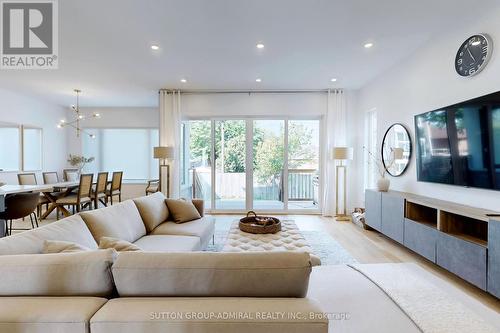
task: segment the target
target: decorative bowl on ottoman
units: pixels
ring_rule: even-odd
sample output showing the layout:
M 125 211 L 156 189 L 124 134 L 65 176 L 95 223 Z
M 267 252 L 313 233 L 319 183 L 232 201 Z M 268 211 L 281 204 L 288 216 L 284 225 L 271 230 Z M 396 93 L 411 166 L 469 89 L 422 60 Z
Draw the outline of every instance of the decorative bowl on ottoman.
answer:
M 253 211 L 249 211 L 245 218 L 240 219 L 239 224 L 239 229 L 244 232 L 256 234 L 273 234 L 281 231 L 281 221 L 275 217 L 259 216 Z

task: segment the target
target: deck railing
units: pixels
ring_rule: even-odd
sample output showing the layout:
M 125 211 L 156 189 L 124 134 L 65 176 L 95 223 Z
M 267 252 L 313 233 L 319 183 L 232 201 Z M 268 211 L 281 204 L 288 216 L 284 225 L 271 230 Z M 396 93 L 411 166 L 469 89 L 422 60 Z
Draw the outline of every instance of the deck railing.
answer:
M 317 169 L 288 169 L 288 201 L 310 201 L 317 202 L 318 198 L 319 178 Z M 283 176 L 278 184 L 254 187 L 254 198 L 258 200 L 278 200 L 283 201 L 283 190 L 284 186 L 283 181 Z M 211 190 L 196 169 L 190 169 L 190 177 L 192 181 L 192 194 L 193 198 L 202 198 L 210 195 Z M 233 184 L 231 185 L 240 188 L 244 188 L 246 184 Z M 223 189 L 217 189 L 221 191 L 220 195 L 225 197 Z M 239 177 L 244 181 L 245 177 Z

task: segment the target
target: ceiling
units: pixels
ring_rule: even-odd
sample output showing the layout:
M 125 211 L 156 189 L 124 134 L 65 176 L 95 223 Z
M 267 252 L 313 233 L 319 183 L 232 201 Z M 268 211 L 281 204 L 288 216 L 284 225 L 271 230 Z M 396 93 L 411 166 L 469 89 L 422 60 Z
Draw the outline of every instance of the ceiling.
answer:
M 470 7 L 470 0 L 428 0 L 412 1 L 390 0 L 169 0 L 60 0 L 59 5 L 59 70 L 18 70 L 0 71 L 0 86 L 40 96 L 61 105 L 73 104 L 73 88 L 83 89 L 82 106 L 156 106 L 158 88 L 251 90 L 260 89 L 322 89 L 333 87 L 357 89 L 406 57 L 444 28 L 451 32 L 456 25 L 464 26 L 499 4 L 497 0 L 481 0 L 482 5 L 474 8 L 475 15 L 464 15 L 464 10 Z M 363 47 L 366 42 L 373 42 L 374 46 L 368 50 Z M 265 43 L 265 48 L 260 50 L 255 47 L 258 42 Z M 152 43 L 161 46 L 158 51 L 151 50 Z M 336 83 L 329 82 L 332 77 L 339 79 Z M 263 82 L 257 83 L 255 78 L 261 78 Z M 187 79 L 186 83 L 179 82 L 183 78 Z

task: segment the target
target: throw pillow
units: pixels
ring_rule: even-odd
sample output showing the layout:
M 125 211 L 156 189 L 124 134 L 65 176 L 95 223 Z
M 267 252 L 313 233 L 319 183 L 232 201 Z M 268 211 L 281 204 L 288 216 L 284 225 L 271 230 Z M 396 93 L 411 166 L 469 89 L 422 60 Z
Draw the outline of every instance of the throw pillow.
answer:
M 73 242 L 63 241 L 49 240 L 45 240 L 43 245 L 42 254 L 57 253 L 70 253 L 75 252 L 90 251 L 91 249 Z
M 200 214 L 192 202 L 186 200 L 164 199 L 174 222 L 177 223 L 183 223 L 195 220 L 201 218 Z
M 141 251 L 143 250 L 136 245 L 127 241 L 118 239 L 117 238 L 107 237 L 101 237 L 99 243 L 99 249 L 106 249 L 110 248 L 114 249 L 119 252 L 137 251 Z

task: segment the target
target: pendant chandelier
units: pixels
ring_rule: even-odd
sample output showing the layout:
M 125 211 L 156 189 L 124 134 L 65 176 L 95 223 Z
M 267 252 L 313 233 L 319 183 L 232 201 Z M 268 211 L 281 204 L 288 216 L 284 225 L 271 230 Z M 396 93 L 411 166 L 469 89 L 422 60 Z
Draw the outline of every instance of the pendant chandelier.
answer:
M 67 121 L 66 119 L 62 119 L 57 126 L 59 128 L 63 128 L 68 126 L 76 130 L 76 136 L 79 137 L 82 133 L 88 136 L 93 139 L 96 138 L 94 134 L 88 132 L 81 127 L 81 121 L 90 118 L 100 118 L 100 113 L 94 113 L 89 116 L 84 115 L 80 110 L 79 101 L 79 96 L 82 90 L 77 89 L 73 89 L 76 94 L 76 104 L 71 106 L 71 108 L 74 113 L 74 119 Z

